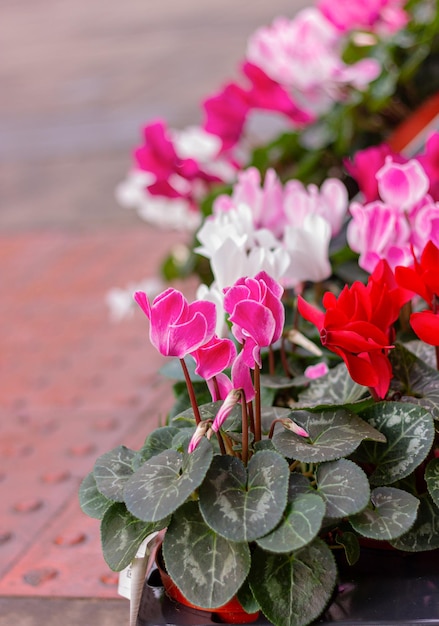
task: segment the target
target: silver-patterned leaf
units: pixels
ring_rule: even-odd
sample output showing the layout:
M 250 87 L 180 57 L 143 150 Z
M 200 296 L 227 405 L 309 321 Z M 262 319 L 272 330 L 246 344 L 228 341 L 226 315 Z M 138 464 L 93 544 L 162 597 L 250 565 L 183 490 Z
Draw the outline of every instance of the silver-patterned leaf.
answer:
M 168 573 L 187 599 L 194 604 L 206 608 L 215 608 L 221 606 L 234 596 L 245 580 L 250 568 L 250 551 L 247 544 L 230 541 L 214 533 L 205 523 L 199 511 L 198 502 L 188 502 L 180 508 L 178 516 L 174 516 L 166 532 L 163 544 L 163 555 Z
M 421 358 L 409 350 L 401 344 L 398 344 L 390 355 L 394 377 L 392 383 L 392 387 L 402 394 L 401 401 L 412 403 L 422 406 L 432 413 L 434 419 L 439 420 L 439 374 L 436 368 L 435 359 L 432 366 L 430 352 L 427 347 L 417 350 Z M 422 359 L 426 356 L 426 360 Z
M 124 497 L 123 492 L 125 484 L 133 473 L 132 463 L 136 453 L 124 446 L 120 446 L 104 454 L 97 459 L 93 472 L 98 490 L 106 497 L 111 500 L 117 502 L 123 502 Z
M 290 473 L 287 461 L 276 452 L 271 450 L 263 450 L 253 455 L 246 468 L 238 458 L 229 456 L 215 456 L 199 492 L 200 510 L 207 524 L 218 534 L 230 540 L 240 542 L 251 541 L 268 533 L 279 523 L 287 502 L 288 481 Z
M 171 449 L 154 456 L 137 470 L 126 483 L 124 493 L 125 502 L 128 509 L 133 515 L 144 521 L 154 522 L 163 519 L 175 511 L 202 483 L 213 456 L 212 446 L 206 439 L 202 439 L 198 447 L 190 454 Z
M 272 532 L 256 541 L 259 546 L 270 552 L 291 552 L 299 549 L 310 543 L 317 535 L 321 528 L 323 518 L 325 514 L 325 505 L 321 497 L 314 493 L 298 494 L 288 505 L 284 514 L 281 522 Z
M 425 494 L 420 499 L 420 505 L 416 521 L 409 531 L 391 543 L 396 549 L 412 552 L 429 551 L 439 548 L 439 509 L 429 496 L 429 494 Z
M 335 367 L 329 370 L 327 374 L 311 382 L 308 388 L 299 394 L 298 407 L 310 407 L 322 405 L 341 405 L 356 402 L 368 392 L 366 388 L 353 381 L 344 363 L 340 363 Z
M 129 513 L 123 503 L 114 503 L 106 512 L 102 520 L 101 527 L 101 542 L 103 554 L 106 562 L 113 571 L 120 571 L 129 565 L 135 556 L 138 549 L 143 540 L 150 534 L 155 531 L 165 528 L 169 520 L 167 519 L 154 523 L 146 523 L 139 520 Z
M 252 591 L 263 612 L 270 622 L 279 626 L 303 625 L 308 624 L 318 617 L 330 599 L 336 580 L 337 571 L 334 558 L 330 549 L 322 540 L 316 538 L 313 542 L 296 552 L 287 554 L 269 553 L 257 547 L 252 556 L 252 563 L 249 580 Z
M 432 416 L 426 409 L 409 403 L 393 402 L 381 402 L 375 404 L 361 414 L 363 418 L 385 435 L 387 442 L 386 446 L 365 442 L 357 452 L 356 456 L 360 461 L 375 465 L 375 470 L 369 478 L 371 485 L 384 485 L 393 483 L 406 477 L 426 458 L 431 448 L 434 437 L 434 424 Z
M 142 464 L 157 454 L 172 447 L 173 437 L 179 432 L 178 428 L 170 426 L 165 426 L 156 429 L 149 435 L 141 449 L 137 452 L 133 462 L 133 470 L 137 470 Z
M 381 433 L 356 415 L 341 408 L 313 412 L 302 410 L 293 411 L 289 416 L 304 428 L 310 434 L 309 439 L 305 439 L 290 431 L 284 430 L 276 432 L 273 437 L 273 443 L 277 450 L 286 457 L 309 463 L 316 463 L 335 460 L 350 454 L 357 448 L 364 439 L 385 442 L 385 437 Z
M 372 491 L 371 498 L 371 506 L 367 508 L 357 515 L 350 517 L 349 520 L 353 528 L 360 534 L 366 537 L 379 540 L 390 540 L 398 538 L 409 530 L 413 525 L 416 519 L 419 502 L 417 498 L 405 491 L 391 487 L 377 487 Z
M 439 458 L 433 458 L 428 464 L 425 473 L 425 478 L 427 485 L 428 490 L 432 499 L 435 504 L 439 507 Z
M 318 467 L 316 475 L 317 487 L 317 491 L 326 503 L 326 517 L 333 518 L 341 518 L 358 513 L 364 509 L 368 504 L 370 499 L 370 489 L 367 477 L 363 470 L 353 462 L 346 459 L 339 459 L 339 460 L 322 464 Z
M 113 501 L 108 499 L 100 493 L 97 487 L 93 472 L 90 472 L 83 480 L 80 486 L 79 493 L 79 500 L 82 511 L 89 516 L 96 519 L 101 519 L 106 511 L 113 503 Z

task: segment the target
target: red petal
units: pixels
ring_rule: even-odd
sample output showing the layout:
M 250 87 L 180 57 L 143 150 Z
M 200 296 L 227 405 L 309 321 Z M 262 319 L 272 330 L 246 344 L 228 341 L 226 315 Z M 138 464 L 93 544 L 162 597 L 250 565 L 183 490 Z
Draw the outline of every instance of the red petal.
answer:
M 422 312 L 412 314 L 410 318 L 410 323 L 415 333 L 421 340 L 430 345 L 439 346 L 439 314 L 435 314 L 431 311 L 424 311 Z

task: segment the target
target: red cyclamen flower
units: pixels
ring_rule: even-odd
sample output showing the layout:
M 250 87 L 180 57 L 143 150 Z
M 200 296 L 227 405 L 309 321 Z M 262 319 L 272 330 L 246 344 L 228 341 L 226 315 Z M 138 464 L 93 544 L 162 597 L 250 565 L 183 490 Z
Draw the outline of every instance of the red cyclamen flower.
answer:
M 397 287 L 389 267 L 384 261 L 379 264 L 366 285 L 356 281 L 351 287 L 345 286 L 338 298 L 330 291 L 324 295 L 323 302 L 325 313 L 307 303 L 300 295 L 297 306 L 303 317 L 314 324 L 319 329 L 321 341 L 324 346 L 341 357 L 345 363 L 354 381 L 372 389 L 377 397 L 384 398 L 389 388 L 392 372 L 387 354 L 390 347 L 389 334 L 391 326 L 398 316 L 401 305 L 407 297 L 406 293 Z

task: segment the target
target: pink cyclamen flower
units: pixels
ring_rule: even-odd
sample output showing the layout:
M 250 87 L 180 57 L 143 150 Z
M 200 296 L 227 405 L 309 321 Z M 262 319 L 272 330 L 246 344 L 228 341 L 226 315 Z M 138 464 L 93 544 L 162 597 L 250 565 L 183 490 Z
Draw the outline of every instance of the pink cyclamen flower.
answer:
M 403 8 L 407 0 L 319 0 L 317 7 L 330 22 L 342 32 L 356 30 L 366 30 L 380 34 L 387 35 L 393 34 L 404 27 L 408 20 L 408 15 Z
M 172 288 L 168 288 L 150 303 L 147 296 L 144 292 L 136 292 L 134 298 L 150 321 L 150 341 L 162 355 L 181 358 L 194 351 L 204 344 L 210 341 L 214 335 L 216 322 L 216 309 L 213 303 L 206 301 L 196 301 L 190 304 L 180 291 Z
M 231 365 L 236 355 L 236 349 L 234 344 L 230 339 L 224 338 L 220 338 L 215 334 L 210 340 L 191 353 L 196 363 L 195 373 L 203 378 L 207 380 L 218 374 Z
M 188 448 L 188 453 L 191 454 L 196 449 L 203 438 L 206 434 L 209 439 L 209 433 L 211 430 L 211 420 L 204 420 L 199 423 L 189 443 Z
M 212 426 L 212 430 L 217 433 L 233 409 L 240 401 L 242 397 L 242 393 L 240 389 L 231 389 L 219 410 L 214 420 Z
M 267 347 L 279 339 L 282 333 L 285 317 L 284 308 L 281 300 L 284 288 L 266 273 L 262 271 L 253 278 L 240 278 L 232 287 L 225 289 L 224 308 L 230 315 L 229 319 L 232 324 L 232 332 L 239 342 L 244 344 L 243 358 L 248 367 L 254 367 L 255 363 L 261 366 L 260 351 L 261 347 Z
M 352 202 L 350 209 L 352 219 L 347 228 L 347 241 L 352 250 L 360 254 L 359 266 L 371 273 L 380 259 L 386 259 L 393 270 L 398 265 L 405 266 L 410 265 L 412 260 L 412 249 L 418 255 L 429 240 L 439 243 L 439 203 L 434 201 L 428 193 L 430 184 L 428 178 L 419 161 L 413 159 L 404 163 L 394 163 L 391 157 L 387 157 L 384 165 L 376 174 L 378 189 L 381 199 L 364 205 L 358 202 Z

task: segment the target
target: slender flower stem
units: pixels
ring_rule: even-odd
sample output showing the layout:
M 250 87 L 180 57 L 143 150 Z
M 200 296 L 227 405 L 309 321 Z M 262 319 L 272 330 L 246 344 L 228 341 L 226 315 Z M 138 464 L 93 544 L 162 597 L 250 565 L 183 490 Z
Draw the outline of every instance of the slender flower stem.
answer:
M 242 460 L 245 465 L 247 465 L 248 459 L 248 431 L 249 433 L 248 424 L 248 419 L 247 404 L 245 400 L 245 395 L 242 391 L 241 397 L 242 419 Z
M 201 423 L 201 418 L 192 382 L 185 362 L 183 358 L 181 358 L 180 361 L 183 371 L 190 400 L 193 412 L 194 412 L 195 420 L 197 425 Z
M 223 438 L 219 430 L 218 432 L 217 430 L 216 434 L 218 442 L 222 456 L 227 454 L 226 449 Z
M 255 399 L 255 442 L 260 441 L 262 436 L 261 415 L 261 405 L 260 382 L 260 368 L 258 364 L 259 363 L 255 363 L 254 377 Z
M 435 294 L 434 294 L 432 302 L 432 309 L 434 314 L 438 314 L 439 308 L 439 297 Z M 436 363 L 436 367 L 438 371 L 439 369 L 439 346 L 435 345 Z
M 269 368 L 269 372 L 271 376 L 275 376 L 275 363 L 273 347 L 270 344 L 269 349 L 268 356 Z
M 254 436 L 255 432 L 255 428 L 254 415 L 253 406 L 252 402 L 248 402 L 247 405 L 248 416 L 249 418 L 250 431 Z

